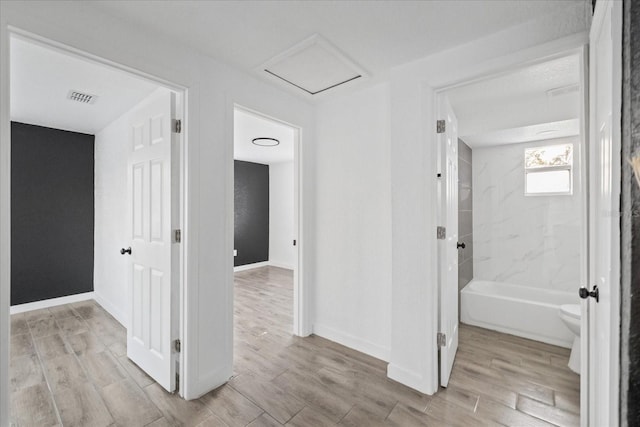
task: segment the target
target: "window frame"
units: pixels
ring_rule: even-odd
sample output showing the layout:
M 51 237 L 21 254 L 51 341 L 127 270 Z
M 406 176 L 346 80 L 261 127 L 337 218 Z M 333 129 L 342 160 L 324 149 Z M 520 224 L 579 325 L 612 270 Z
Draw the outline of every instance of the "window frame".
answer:
M 560 144 L 553 144 L 533 146 L 524 148 L 523 155 L 523 162 L 524 196 L 527 197 L 552 196 L 572 196 L 574 187 L 574 173 L 573 162 L 575 150 L 575 143 L 562 143 Z M 554 165 L 546 166 L 526 167 L 526 154 L 527 150 L 542 149 L 546 147 L 557 146 L 562 146 L 571 145 L 571 163 L 566 165 Z M 558 171 L 565 171 L 565 170 L 569 172 L 569 191 L 544 192 L 536 193 L 529 192 L 527 186 L 527 175 L 531 174 Z

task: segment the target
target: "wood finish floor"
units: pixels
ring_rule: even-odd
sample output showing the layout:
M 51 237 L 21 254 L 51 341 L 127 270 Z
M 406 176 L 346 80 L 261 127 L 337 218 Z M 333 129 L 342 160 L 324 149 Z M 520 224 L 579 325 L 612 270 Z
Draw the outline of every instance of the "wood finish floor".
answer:
M 264 267 L 235 274 L 235 315 L 234 376 L 228 383 L 197 400 L 188 402 L 166 392 L 126 358 L 126 338 L 124 328 L 95 302 L 84 302 L 12 316 L 11 361 L 12 417 L 16 425 L 23 426 L 211 426 L 474 426 L 496 425 L 519 426 L 578 426 L 579 398 L 579 377 L 567 369 L 568 350 L 478 328 L 461 325 L 459 351 L 449 387 L 432 396 L 423 395 L 388 379 L 386 375 L 386 363 L 319 337 L 296 338 L 292 336 L 292 275 L 290 271 L 272 267 Z

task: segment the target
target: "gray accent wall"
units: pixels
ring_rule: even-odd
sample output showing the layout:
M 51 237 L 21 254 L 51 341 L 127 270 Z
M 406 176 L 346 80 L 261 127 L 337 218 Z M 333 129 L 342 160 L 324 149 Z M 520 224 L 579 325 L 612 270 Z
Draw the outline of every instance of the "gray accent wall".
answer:
M 465 243 L 466 249 L 459 249 L 458 254 L 459 258 L 458 277 L 458 288 L 460 290 L 469 283 L 473 277 L 473 225 L 472 182 L 472 149 L 460 139 L 458 141 L 458 227 L 459 241 Z
M 239 266 L 268 261 L 269 257 L 269 165 L 234 160 L 234 247 L 238 254 L 234 258 L 234 266 Z
M 11 305 L 27 303 L 93 291 L 94 253 L 94 136 L 16 122 L 11 122 L 11 131 Z

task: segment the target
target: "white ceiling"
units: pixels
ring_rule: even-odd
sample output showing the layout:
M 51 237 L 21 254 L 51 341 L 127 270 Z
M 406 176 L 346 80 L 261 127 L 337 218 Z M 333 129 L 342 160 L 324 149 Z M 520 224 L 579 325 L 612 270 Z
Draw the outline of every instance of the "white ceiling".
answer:
M 127 73 L 16 38 L 11 38 L 11 120 L 26 123 L 83 133 L 94 134 L 130 109 L 159 87 L 156 85 Z M 67 99 L 70 89 L 98 96 L 94 104 L 85 104 Z
M 554 138 L 579 134 L 578 118 L 580 113 L 580 91 L 578 90 L 580 81 L 579 62 L 577 55 L 571 55 L 520 69 L 509 73 L 463 86 L 447 91 L 447 95 L 458 120 L 458 134 L 471 148 Z M 553 96 L 549 92 L 559 88 L 567 88 L 572 90 Z
M 234 114 L 234 159 L 263 164 L 270 164 L 282 162 L 292 161 L 294 157 L 294 139 L 295 133 L 293 128 L 275 121 L 264 118 L 241 109 L 235 109 Z M 278 146 L 270 147 L 257 146 L 252 143 L 253 138 L 264 137 L 279 139 L 280 143 Z
M 119 1 L 101 0 L 83 3 L 83 7 L 96 7 L 120 19 L 126 20 L 141 28 L 161 33 L 224 62 L 266 78 L 265 73 L 258 66 L 316 33 L 323 36 L 375 78 L 385 74 L 391 68 L 547 15 L 563 15 L 569 19 L 586 19 L 591 1 L 581 0 L 531 0 L 507 1 L 501 0 L 453 1 L 261 1 Z M 357 79 L 352 83 L 340 86 L 341 90 L 351 84 L 358 85 L 363 79 Z M 322 94 L 334 93 L 340 89 L 333 89 Z

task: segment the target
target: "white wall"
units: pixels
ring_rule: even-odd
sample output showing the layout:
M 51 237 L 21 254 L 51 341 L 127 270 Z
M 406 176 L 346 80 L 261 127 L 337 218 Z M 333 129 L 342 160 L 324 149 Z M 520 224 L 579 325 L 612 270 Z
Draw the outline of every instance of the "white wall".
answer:
M 314 247 L 304 247 L 306 241 L 314 242 L 314 135 L 314 108 L 299 98 L 203 55 L 162 35 L 148 33 L 133 23 L 118 20 L 96 9 L 89 3 L 32 1 L 34 2 L 0 2 L 0 38 L 1 44 L 0 93 L 9 94 L 8 55 L 9 25 L 47 38 L 105 59 L 188 88 L 186 108 L 188 113 L 184 131 L 188 140 L 187 157 L 188 164 L 186 230 L 183 241 L 189 258 L 185 268 L 186 281 L 184 311 L 188 333 L 182 337 L 184 370 L 181 379 L 181 392 L 188 399 L 196 398 L 228 380 L 232 373 L 233 289 L 233 109 L 235 103 L 301 127 L 304 133 L 302 159 L 304 170 L 301 205 L 305 214 L 301 241 L 305 265 L 303 281 L 311 288 L 314 275 Z M 9 262 L 9 162 L 8 158 L 10 137 L 8 97 L 2 96 L 0 148 L 2 171 L 0 178 L 0 241 L 0 298 L 0 372 L 2 379 L 0 386 L 0 425 L 6 424 L 8 394 L 7 369 Z M 311 329 L 303 320 L 302 331 Z
M 94 290 L 97 301 L 124 325 L 128 325 L 127 306 L 128 284 L 128 260 L 118 252 L 120 248 L 127 247 L 130 240 L 127 231 L 128 226 L 127 219 L 128 206 L 127 201 L 127 192 L 128 120 L 128 112 L 95 134 L 95 220 L 94 243 Z
M 582 149 L 579 136 L 526 143 L 473 149 L 473 184 L 474 278 L 556 290 L 573 291 L 579 287 L 581 278 L 581 253 L 583 249 L 583 238 L 582 209 L 584 205 L 581 175 L 580 153 Z M 524 196 L 524 148 L 563 144 L 574 144 L 573 167 L 573 195 Z
M 269 264 L 288 269 L 294 269 L 294 251 L 293 240 L 295 236 L 294 227 L 294 162 L 280 162 L 269 164 Z
M 352 95 L 319 105 L 317 113 L 318 139 L 317 152 L 317 268 L 314 333 L 388 361 L 391 339 L 391 213 L 389 107 L 389 84 L 381 84 Z
M 128 303 L 129 259 L 121 255 L 119 249 L 130 245 L 131 241 L 129 233 L 127 172 L 129 149 L 129 123 L 132 113 L 156 95 L 156 91 L 128 111 L 95 134 L 95 221 L 94 244 L 94 290 L 96 300 L 120 322 L 126 327 L 128 323 Z

